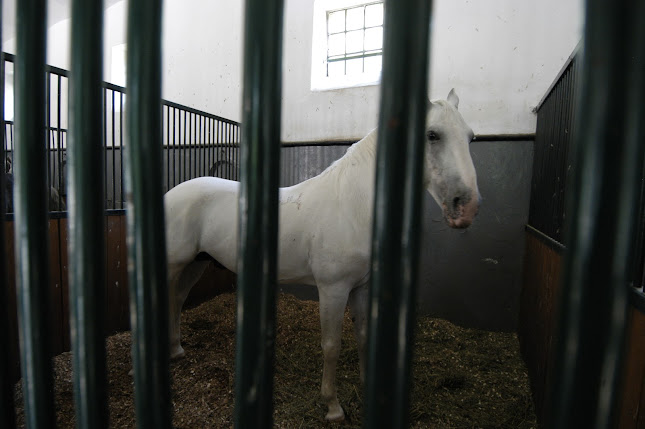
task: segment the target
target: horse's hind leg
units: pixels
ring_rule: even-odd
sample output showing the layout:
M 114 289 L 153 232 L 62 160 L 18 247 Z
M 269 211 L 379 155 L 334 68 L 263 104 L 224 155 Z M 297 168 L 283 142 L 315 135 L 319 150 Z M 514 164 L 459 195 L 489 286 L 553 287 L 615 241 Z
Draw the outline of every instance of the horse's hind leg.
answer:
M 202 276 L 210 261 L 206 260 L 191 261 L 188 265 L 178 264 L 169 265 L 168 273 L 169 287 L 169 311 L 170 309 L 169 321 L 170 358 L 175 359 L 183 357 L 185 353 L 181 345 L 180 323 L 181 321 L 181 310 L 186 299 L 189 293 L 192 288 Z
M 321 342 L 324 360 L 321 393 L 322 398 L 328 407 L 328 412 L 325 416 L 326 420 L 339 421 L 344 419 L 344 412 L 337 399 L 336 378 L 336 369 L 341 347 L 342 322 L 350 288 L 342 285 L 318 286 L 319 294 L 320 315 L 322 340 Z
M 350 293 L 348 302 L 354 328 L 354 333 L 357 343 L 359 355 L 360 369 L 360 379 L 364 384 L 365 378 L 366 352 L 367 334 L 367 304 L 369 296 L 369 290 L 367 284 L 363 284 L 353 289 Z

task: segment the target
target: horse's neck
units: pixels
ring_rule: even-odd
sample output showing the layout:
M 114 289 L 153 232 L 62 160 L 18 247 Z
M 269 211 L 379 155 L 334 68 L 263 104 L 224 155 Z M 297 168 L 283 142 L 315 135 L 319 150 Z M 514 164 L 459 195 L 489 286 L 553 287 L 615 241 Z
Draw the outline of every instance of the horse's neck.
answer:
M 371 218 L 374 190 L 375 175 L 377 130 L 375 129 L 365 137 L 350 148 L 345 156 L 341 158 L 339 168 L 335 172 L 339 175 L 337 176 L 339 193 L 344 200 L 348 203 L 354 205 L 358 216 L 364 216 L 366 220 Z

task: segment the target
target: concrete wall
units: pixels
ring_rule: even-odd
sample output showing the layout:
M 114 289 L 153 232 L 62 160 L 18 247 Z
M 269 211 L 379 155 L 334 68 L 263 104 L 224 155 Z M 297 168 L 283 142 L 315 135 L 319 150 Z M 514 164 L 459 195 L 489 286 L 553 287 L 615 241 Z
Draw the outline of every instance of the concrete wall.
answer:
M 519 2 L 515 0 L 436 0 L 434 12 L 431 57 L 431 98 L 444 98 L 453 86 L 461 96 L 460 108 L 465 118 L 478 134 L 506 134 L 534 132 L 536 116 L 531 112 L 580 38 L 583 14 L 580 0 L 545 0 L 538 2 Z M 236 120 L 240 119 L 243 2 L 218 0 L 166 0 L 164 4 L 163 33 L 163 96 L 170 100 Z M 312 44 L 313 0 L 285 0 L 283 112 L 283 141 L 320 141 L 340 139 L 359 139 L 376 125 L 379 94 L 378 86 L 311 92 L 310 87 Z M 48 63 L 64 68 L 69 67 L 69 0 L 49 0 L 49 14 L 55 22 L 50 25 Z M 112 48 L 125 42 L 126 1 L 107 0 L 105 43 L 105 78 L 111 82 Z M 3 48 L 13 53 L 15 44 L 10 34 L 12 9 L 8 8 L 3 20 L 6 25 Z

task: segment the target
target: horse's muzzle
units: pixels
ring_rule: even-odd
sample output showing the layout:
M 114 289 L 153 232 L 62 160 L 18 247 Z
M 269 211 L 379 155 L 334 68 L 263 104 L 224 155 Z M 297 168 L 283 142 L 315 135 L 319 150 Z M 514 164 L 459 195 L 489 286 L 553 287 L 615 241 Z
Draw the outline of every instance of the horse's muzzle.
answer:
M 442 205 L 444 216 L 449 226 L 456 229 L 464 229 L 470 226 L 478 212 L 479 206 L 479 197 L 475 198 L 469 197 L 465 198 L 461 197 L 455 197 L 450 205 L 449 205 L 444 202 Z

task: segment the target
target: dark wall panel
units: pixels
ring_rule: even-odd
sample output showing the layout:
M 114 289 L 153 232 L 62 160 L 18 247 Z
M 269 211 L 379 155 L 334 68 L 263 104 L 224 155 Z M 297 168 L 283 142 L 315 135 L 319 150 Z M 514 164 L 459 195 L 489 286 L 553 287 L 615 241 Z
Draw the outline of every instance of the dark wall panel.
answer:
M 479 189 L 482 197 L 479 213 L 472 226 L 465 230 L 450 229 L 443 220 L 441 210 L 430 196 L 426 196 L 426 207 L 419 293 L 420 311 L 444 318 L 464 326 L 492 330 L 513 331 L 517 328 L 524 242 L 524 229 L 528 215 L 533 145 L 531 141 L 493 141 L 471 143 L 471 153 L 477 173 Z

